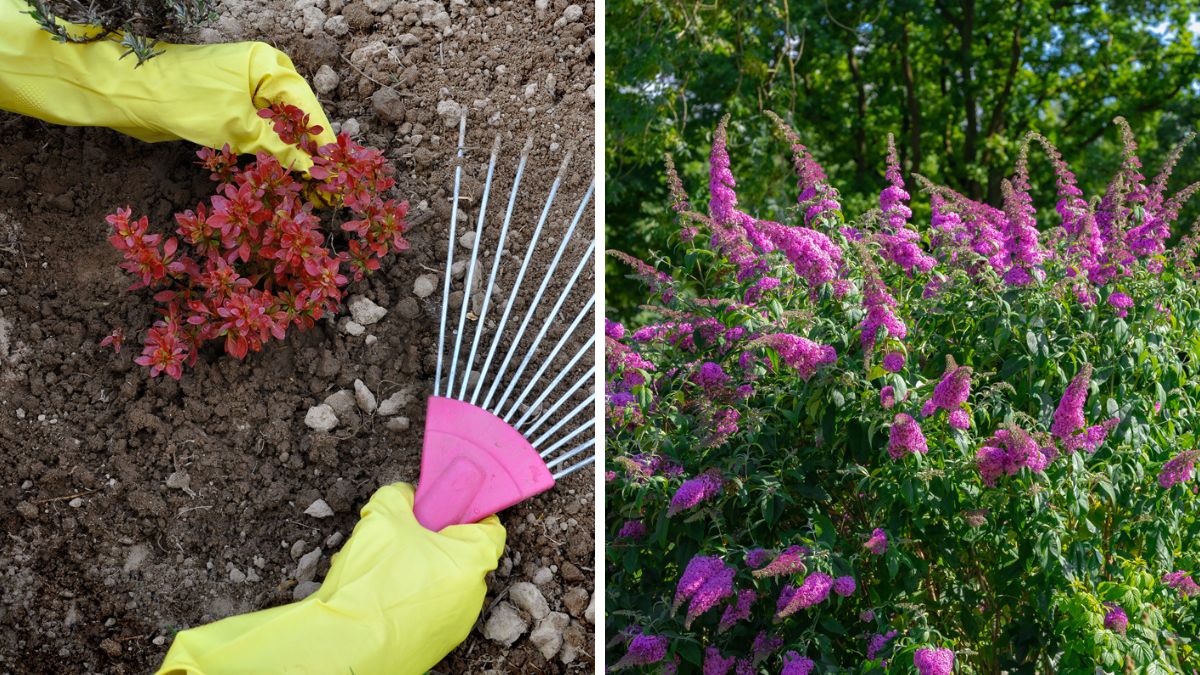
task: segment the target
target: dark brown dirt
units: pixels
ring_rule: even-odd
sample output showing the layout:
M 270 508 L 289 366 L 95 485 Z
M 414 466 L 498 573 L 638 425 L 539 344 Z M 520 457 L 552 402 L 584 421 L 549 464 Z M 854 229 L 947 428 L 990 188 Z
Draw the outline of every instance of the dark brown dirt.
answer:
M 556 26 L 568 3 L 446 4 L 447 22 L 428 3 L 341 3 L 337 0 L 302 0 L 294 6 L 270 1 L 222 6 L 223 18 L 204 39 L 265 39 L 290 52 L 306 77 L 327 65 L 340 76 L 337 88 L 321 98 L 331 119 L 360 129 L 359 139 L 386 150 L 398 170 L 398 194 L 413 203 L 412 251 L 386 259 L 380 273 L 350 288 L 390 311 L 384 319 L 353 338 L 329 320 L 238 362 L 212 346 L 178 384 L 132 364 L 140 330 L 152 321 L 152 302 L 140 292 L 130 293 L 106 238 L 105 214 L 126 203 L 164 229 L 174 211 L 193 205 L 211 189 L 187 144 L 145 145 L 106 130 L 61 128 L 0 112 L 0 531 L 0 673 L 142 673 L 157 667 L 175 630 L 292 600 L 293 544 L 325 548 L 317 579 L 329 568 L 329 535 L 351 532 L 361 506 L 382 483 L 416 480 L 424 416 L 423 398 L 432 391 L 440 292 L 450 209 L 456 129 L 447 128 L 437 111 L 449 99 L 469 109 L 462 209 L 475 214 L 492 139 L 500 133 L 503 143 L 485 241 L 493 243 L 520 149 L 528 134 L 535 136 L 497 298 L 506 296 L 561 158 L 571 148 L 576 153 L 536 254 L 534 283 L 526 282 L 516 309 L 522 311 L 593 175 L 592 38 L 595 10 L 586 4 L 579 19 Z M 488 609 L 516 582 L 537 580 L 552 609 L 573 615 L 563 635 L 574 656 L 564 665 L 565 648 L 547 662 L 526 635 L 508 648 L 474 633 L 436 672 L 592 672 L 594 631 L 579 602 L 594 591 L 594 475 L 590 468 L 563 481 L 553 490 L 501 514 L 509 532 L 508 549 L 489 585 Z M 307 408 L 362 379 L 380 400 L 405 388 L 415 393 L 408 432 L 389 431 L 384 418 L 356 415 L 328 434 L 310 431 L 302 422 Z M 592 291 L 590 269 L 554 323 L 554 340 Z M 595 221 L 590 207 L 563 261 L 572 268 L 584 251 Z M 116 326 L 124 326 L 130 339 L 119 357 L 97 344 Z M 381 82 L 402 94 L 402 110 L 371 105 Z M 422 300 L 412 294 L 415 278 L 437 274 L 438 291 Z M 325 499 L 337 514 L 321 521 L 302 514 L 317 497 Z M 308 37 L 304 26 L 318 23 L 312 8 L 326 18 Z

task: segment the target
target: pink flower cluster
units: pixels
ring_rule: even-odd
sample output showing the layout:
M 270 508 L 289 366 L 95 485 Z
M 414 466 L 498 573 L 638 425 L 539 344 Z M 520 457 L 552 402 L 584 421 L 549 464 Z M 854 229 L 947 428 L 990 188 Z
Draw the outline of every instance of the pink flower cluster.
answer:
M 711 470 L 694 478 L 686 480 L 682 483 L 672 498 L 668 510 L 668 516 L 672 516 L 692 508 L 720 493 L 724 483 L 719 473 L 715 470 Z
M 969 397 L 972 371 L 970 367 L 954 365 L 952 361 L 935 387 L 931 397 L 923 406 L 921 412 L 922 417 L 927 417 L 941 410 L 949 412 L 949 425 L 953 428 L 963 430 L 970 428 L 970 416 L 966 409 L 965 405 Z
M 679 580 L 672 608 L 675 612 L 682 603 L 691 600 L 685 621 L 685 627 L 689 627 L 694 620 L 734 593 L 733 582 L 736 569 L 725 564 L 720 557 L 696 556 L 688 564 Z
M 1098 425 L 1087 426 L 1084 410 L 1093 369 L 1091 364 L 1086 364 L 1068 385 L 1053 415 L 1051 434 L 1061 442 L 1064 452 L 1071 453 L 1081 448 L 1088 452 L 1095 452 L 1107 436 L 1108 432 L 1120 421 L 1116 418 L 1107 420 Z
M 1052 459 L 1052 448 L 1041 448 L 1031 435 L 1018 427 L 1014 426 L 1009 429 L 999 429 L 976 454 L 977 467 L 984 484 L 993 488 L 1001 475 L 1013 476 L 1023 468 L 1028 468 L 1035 473 L 1041 473 Z

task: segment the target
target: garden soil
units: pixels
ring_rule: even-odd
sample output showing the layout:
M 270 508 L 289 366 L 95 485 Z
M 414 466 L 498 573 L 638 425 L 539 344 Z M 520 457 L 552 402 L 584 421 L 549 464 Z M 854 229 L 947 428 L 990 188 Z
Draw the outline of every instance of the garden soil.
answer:
M 449 2 L 225 0 L 218 21 L 192 38 L 199 41 L 265 40 L 286 51 L 317 89 L 331 121 L 384 151 L 397 169 L 398 195 L 411 201 L 410 251 L 387 258 L 379 272 L 349 289 L 389 311 L 360 335 L 348 334 L 344 314 L 237 362 L 212 344 L 179 383 L 133 364 L 142 331 L 154 319 L 152 300 L 129 286 L 106 239 L 105 214 L 127 204 L 166 231 L 173 212 L 193 206 L 212 189 L 187 143 L 145 145 L 107 130 L 62 128 L 0 112 L 0 531 L 0 673 L 147 673 L 162 660 L 176 630 L 291 601 L 296 596 L 298 559 L 320 547 L 316 578 L 319 582 L 366 501 L 380 484 L 417 479 L 426 397 L 432 392 L 441 283 L 449 224 L 458 109 L 469 115 L 461 209 L 476 212 L 491 143 L 498 134 L 503 145 L 484 244 L 493 244 L 521 146 L 534 138 L 496 298 L 505 299 L 564 154 L 575 153 L 533 261 L 545 268 L 593 176 L 594 7 L 560 2 Z M 466 642 L 435 669 L 440 673 L 544 673 L 593 672 L 594 474 L 589 466 L 546 493 L 501 514 L 510 538 L 498 570 L 490 576 L 484 614 Z M 391 417 L 349 412 L 329 434 L 304 425 L 306 410 L 360 378 L 380 401 L 401 391 L 408 403 Z M 594 280 L 589 270 L 556 319 L 537 311 L 534 326 L 550 320 L 554 340 L 587 299 Z M 573 269 L 595 225 L 590 205 L 563 262 Z M 543 622 L 529 614 L 529 587 L 522 585 L 519 604 L 510 587 L 531 583 L 553 613 Z M 119 356 L 97 343 L 117 326 L 130 336 Z M 498 610 L 522 635 L 507 645 L 500 626 L 485 629 Z M 515 311 L 523 311 L 541 275 L 522 285 Z M 431 275 L 438 291 L 421 297 L 414 290 L 421 275 Z M 319 519 L 304 512 L 318 498 L 335 513 Z M 558 273 L 549 289 L 554 298 L 566 274 Z M 465 260 L 469 251 L 456 243 L 456 259 Z

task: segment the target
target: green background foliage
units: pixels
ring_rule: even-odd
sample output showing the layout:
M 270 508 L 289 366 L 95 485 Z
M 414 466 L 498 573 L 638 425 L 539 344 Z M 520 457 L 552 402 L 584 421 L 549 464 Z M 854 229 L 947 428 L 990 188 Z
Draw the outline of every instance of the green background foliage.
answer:
M 792 182 L 790 161 L 760 110 L 771 109 L 788 119 L 828 172 L 850 212 L 862 212 L 881 190 L 886 133 L 895 133 L 906 173 L 916 172 L 998 207 L 1001 181 L 1011 169 L 1022 134 L 1035 129 L 1055 143 L 1081 178 L 1086 198 L 1099 193 L 1120 161 L 1120 143 L 1110 120 L 1123 114 L 1134 128 L 1149 175 L 1174 143 L 1194 125 L 1200 105 L 1197 2 L 1020 0 L 903 0 L 895 2 L 732 2 L 682 3 L 665 0 L 610 1 L 606 16 L 606 222 L 608 246 L 645 258 L 674 226 L 663 216 L 668 202 L 662 167 L 663 152 L 674 152 L 685 181 L 692 189 L 707 183 L 707 151 L 712 130 L 723 113 L 732 113 L 731 149 L 741 197 L 758 208 L 757 217 L 779 219 L 796 194 L 779 188 Z M 630 318 L 639 296 L 615 265 L 606 276 L 609 316 Z M 1034 166 L 1034 200 L 1048 211 L 1055 201 L 1048 165 Z M 1185 154 L 1171 186 L 1177 188 L 1200 178 L 1196 146 Z M 1187 228 L 1200 212 L 1193 204 L 1179 221 Z M 917 219 L 928 218 L 927 205 L 917 204 Z

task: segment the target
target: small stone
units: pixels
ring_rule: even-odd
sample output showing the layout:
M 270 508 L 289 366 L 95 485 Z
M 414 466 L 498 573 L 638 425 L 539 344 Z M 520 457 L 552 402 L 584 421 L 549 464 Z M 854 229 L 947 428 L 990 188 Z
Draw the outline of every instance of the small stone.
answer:
M 421 314 L 420 306 L 415 298 L 409 297 L 404 299 L 397 305 L 397 310 L 403 318 L 410 319 L 418 318 Z
M 383 14 L 392 8 L 395 4 L 394 0 L 365 0 L 365 4 L 368 10 L 375 14 Z
M 32 520 L 36 519 L 39 513 L 37 507 L 27 501 L 22 501 L 17 505 L 16 509 L 21 516 L 28 520 Z
M 595 596 L 594 593 L 587 607 L 584 612 L 584 617 L 587 622 L 594 625 L 595 623 Z
M 395 90 L 390 87 L 381 87 L 371 97 L 372 108 L 381 119 L 389 123 L 398 124 L 402 123 L 405 119 L 406 106 L 403 97 Z
M 128 552 L 122 569 L 126 573 L 130 573 L 136 571 L 144 562 L 149 556 L 150 550 L 146 545 L 139 544 L 131 547 Z
M 354 296 L 349 300 L 348 305 L 349 310 L 354 320 L 363 326 L 367 326 L 375 324 L 387 314 L 387 310 L 379 306 L 368 298 L 361 296 Z
M 325 541 L 326 548 L 335 548 L 343 542 L 344 536 L 339 530 L 330 535 Z
M 566 7 L 562 16 L 554 24 L 556 28 L 560 28 L 568 24 L 578 21 L 583 15 L 583 10 L 581 6 L 573 4 Z
M 379 339 L 374 335 L 368 335 L 364 340 L 364 344 L 369 347 L 375 344 Z
M 540 622 L 528 639 L 541 653 L 546 660 L 550 660 L 557 654 L 563 643 L 563 630 L 570 624 L 570 619 L 566 614 L 559 612 L 553 612 Z
M 525 611 L 536 620 L 544 619 L 550 612 L 548 604 L 542 592 L 533 584 L 526 582 L 519 582 L 512 585 L 509 590 L 509 597 L 515 605 Z
M 420 44 L 420 39 L 415 35 L 411 33 L 406 33 L 399 36 L 398 43 L 403 47 L 413 47 Z
M 412 398 L 411 394 L 404 389 L 393 394 L 380 403 L 377 411 L 380 416 L 385 416 L 389 417 L 395 415 L 400 412 L 411 402 Z
M 302 556 L 298 562 L 294 577 L 298 582 L 312 581 L 314 577 L 323 552 L 319 547 Z
M 458 103 L 452 100 L 443 100 L 438 103 L 436 110 L 438 116 L 442 118 L 445 126 L 449 128 L 458 126 L 461 115 L 461 108 Z
M 564 581 L 571 583 L 579 583 L 584 581 L 585 577 L 581 570 L 575 565 L 569 561 L 563 563 L 561 570 L 561 575 Z
M 341 131 L 353 137 L 358 136 L 361 132 L 361 125 L 355 118 L 350 118 L 341 123 Z
M 536 83 L 530 83 L 525 86 L 524 91 L 524 98 L 529 99 L 536 95 L 537 90 L 538 86 Z
M 358 322 L 351 319 L 345 319 L 341 325 L 341 331 L 354 337 L 362 335 L 365 331 L 365 327 Z
M 321 585 L 320 583 L 313 581 L 304 581 L 297 584 L 293 591 L 293 601 L 299 601 L 311 595 L 320 589 Z
M 514 607 L 506 602 L 499 602 L 492 611 L 484 627 L 483 632 L 484 637 L 507 646 L 511 645 L 524 634 L 529 627 Z
M 167 487 L 180 490 L 194 497 L 196 493 L 190 489 L 190 476 L 186 470 L 178 470 L 169 475 L 166 481 Z
M 326 64 L 320 67 L 314 77 L 314 87 L 318 93 L 326 95 L 333 93 L 340 84 L 340 76 L 333 68 Z M 328 21 L 326 26 L 328 29 Z
M 306 541 L 301 539 L 294 542 L 290 548 L 290 555 L 293 560 L 297 560 L 308 550 Z
M 386 426 L 388 430 L 395 432 L 402 432 L 407 431 L 410 427 L 410 420 L 406 417 L 394 417 L 388 421 Z
M 579 587 L 571 587 L 562 597 L 562 601 L 564 606 L 572 616 L 577 618 L 581 617 L 588 604 L 590 597 L 586 589 Z
M 152 643 L 157 646 L 163 646 L 166 642 L 166 637 L 160 635 L 152 638 Z
M 452 266 L 452 276 L 456 279 L 460 279 L 464 276 L 467 265 L 466 261 L 459 260 L 454 262 Z
M 257 582 L 261 580 L 259 576 L 253 568 L 247 570 L 246 577 L 247 582 L 253 583 Z
M 378 405 L 375 397 L 361 380 L 357 379 L 354 382 L 355 398 L 359 408 L 366 414 L 371 414 L 377 409 Z
M 101 650 L 111 657 L 118 657 L 122 652 L 122 648 L 119 642 L 111 638 L 105 638 L 100 644 Z
M 543 567 L 537 570 L 533 578 L 533 583 L 540 586 L 550 583 L 553 579 L 553 574 L 549 568 Z
M 343 389 L 332 394 L 324 400 L 324 404 L 330 406 L 339 419 L 345 418 L 353 412 L 356 406 L 356 401 L 353 393 L 349 390 Z
M 469 231 L 460 236 L 459 242 L 462 247 L 469 250 L 474 246 L 475 240 L 475 231 Z
M 329 34 L 340 37 L 348 34 L 350 30 L 349 24 L 346 18 L 340 15 L 336 15 L 328 18 L 324 25 L 324 31 Z M 334 88 L 337 88 L 335 83 Z
M 328 432 L 337 426 L 338 422 L 337 416 L 331 406 L 324 404 L 320 404 L 309 409 L 306 414 L 304 422 L 310 428 L 317 431 L 323 431 Z
M 414 283 L 414 294 L 420 298 L 425 298 L 432 294 L 436 288 L 437 282 L 437 276 L 433 274 L 427 274 L 417 277 Z
M 75 508 L 79 508 L 84 504 L 82 498 L 78 498 L 71 499 L 68 503 L 70 507 Z
M 305 514 L 318 519 L 330 517 L 334 515 L 334 512 L 324 499 L 317 499 L 305 510 Z
M 229 574 L 229 578 L 232 583 L 244 583 L 247 578 L 247 574 L 235 567 L 230 569 Z

